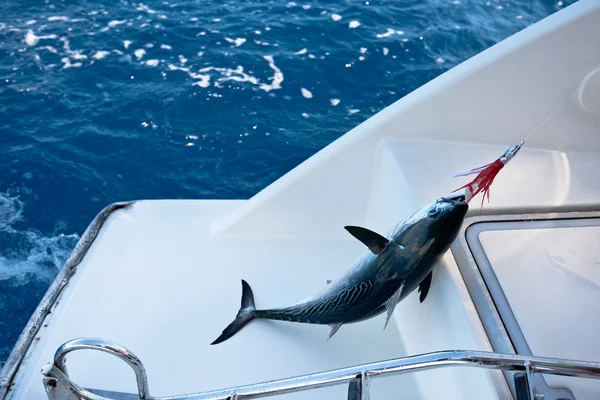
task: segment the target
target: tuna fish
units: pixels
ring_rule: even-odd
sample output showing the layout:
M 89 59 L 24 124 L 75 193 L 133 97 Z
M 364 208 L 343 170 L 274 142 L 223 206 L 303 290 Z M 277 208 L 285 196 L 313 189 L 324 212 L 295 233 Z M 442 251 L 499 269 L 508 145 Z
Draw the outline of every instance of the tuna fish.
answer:
M 241 307 L 236 317 L 212 344 L 217 344 L 229 339 L 253 319 L 268 319 L 304 323 L 329 325 L 331 329 L 328 339 L 332 337 L 343 324 L 362 321 L 387 311 L 384 329 L 387 325 L 396 305 L 419 286 L 421 303 L 426 298 L 431 284 L 433 268 L 455 239 L 458 233 L 468 209 L 464 195 L 454 195 L 447 197 L 442 197 L 421 209 L 394 227 L 386 237 L 363 227 L 346 225 L 345 229 L 368 248 L 364 255 L 339 279 L 326 285 L 322 291 L 311 298 L 286 307 L 261 310 L 255 307 L 254 296 L 250 285 L 242 279 L 242 292 Z

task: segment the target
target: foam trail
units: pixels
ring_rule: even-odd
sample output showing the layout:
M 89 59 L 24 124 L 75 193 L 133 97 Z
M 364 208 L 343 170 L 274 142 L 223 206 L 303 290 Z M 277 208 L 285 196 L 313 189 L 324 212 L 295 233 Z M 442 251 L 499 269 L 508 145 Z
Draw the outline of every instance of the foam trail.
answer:
M 0 254 L 0 283 L 15 287 L 21 286 L 33 280 L 38 281 L 51 282 L 61 268 L 79 239 L 77 234 L 67 235 L 63 234 L 47 237 L 34 230 L 20 230 L 15 228 L 15 224 L 23 220 L 24 203 L 18 197 L 12 196 L 7 193 L 0 193 L 0 248 L 4 249 Z
M 272 81 L 271 84 L 260 84 L 260 88 L 268 92 L 275 89 L 281 89 L 281 84 L 284 80 L 284 76 L 281 70 L 275 65 L 273 57 L 269 55 L 262 57 L 269 62 L 269 67 L 274 71 L 274 76 L 268 79 Z

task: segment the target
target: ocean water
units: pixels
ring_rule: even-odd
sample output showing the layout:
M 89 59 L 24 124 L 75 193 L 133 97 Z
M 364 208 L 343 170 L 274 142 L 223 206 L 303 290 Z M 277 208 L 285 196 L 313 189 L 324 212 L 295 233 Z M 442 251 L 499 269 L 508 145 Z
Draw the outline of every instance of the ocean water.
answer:
M 248 198 L 370 116 L 440 74 L 499 41 L 575 1 L 524 0 L 286 1 L 210 1 L 206 0 L 134 1 L 57 1 L 5 0 L 0 8 L 0 366 L 7 357 L 26 322 L 88 224 L 101 208 L 115 201 L 163 198 Z

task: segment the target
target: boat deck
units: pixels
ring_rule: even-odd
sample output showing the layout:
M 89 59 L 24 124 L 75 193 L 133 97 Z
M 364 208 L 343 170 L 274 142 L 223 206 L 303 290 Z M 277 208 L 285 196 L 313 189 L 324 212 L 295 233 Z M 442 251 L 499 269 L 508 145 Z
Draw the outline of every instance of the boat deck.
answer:
M 420 305 L 414 294 L 398 307 L 398 316 L 383 330 L 385 315 L 360 323 L 345 325 L 328 341 L 329 327 L 273 321 L 253 321 L 232 338 L 216 346 L 209 345 L 233 318 L 239 307 L 242 277 L 252 285 L 258 307 L 286 305 L 303 299 L 322 289 L 328 279 L 334 279 L 365 250 L 364 245 L 346 233 L 330 240 L 268 237 L 268 231 L 260 238 L 210 235 L 210 224 L 240 204 L 236 201 L 142 201 L 112 214 L 105 223 L 44 327 L 14 390 L 15 398 L 43 400 L 46 396 L 40 377 L 41 367 L 53 358 L 54 351 L 65 341 L 78 337 L 97 337 L 124 345 L 144 362 L 153 397 L 212 390 L 406 356 L 418 349 L 463 348 L 489 350 L 484 337 L 472 337 L 474 314 L 469 317 L 460 297 L 451 289 L 452 281 L 441 278 L 447 271 L 440 272 L 426 301 Z M 445 394 L 445 398 L 496 397 L 490 376 L 499 372 L 453 367 L 445 369 L 379 379 L 372 382 L 372 398 L 420 398 Z M 82 387 L 136 393 L 135 381 L 127 364 L 105 354 L 87 351 L 70 354 L 67 362 L 72 380 Z M 302 393 L 288 394 L 284 398 L 346 398 L 348 387 L 340 386 Z M 445 382 L 439 386 L 430 384 L 431 380 Z

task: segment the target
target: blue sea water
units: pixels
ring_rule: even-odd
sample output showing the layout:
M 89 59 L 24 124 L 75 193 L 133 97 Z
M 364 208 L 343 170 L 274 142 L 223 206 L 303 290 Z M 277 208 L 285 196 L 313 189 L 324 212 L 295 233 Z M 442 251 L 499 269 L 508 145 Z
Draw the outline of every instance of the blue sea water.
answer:
M 101 208 L 112 202 L 136 199 L 181 198 L 248 198 L 370 116 L 450 68 L 516 32 L 570 4 L 575 1 L 524 0 L 280 1 L 147 0 L 143 1 L 57 1 L 5 0 L 0 7 L 0 367 L 27 321 L 87 225 Z

